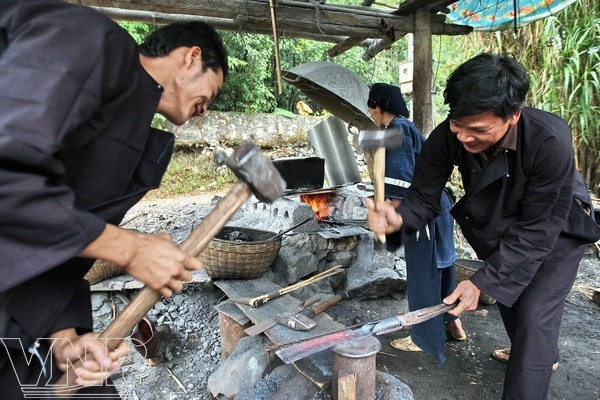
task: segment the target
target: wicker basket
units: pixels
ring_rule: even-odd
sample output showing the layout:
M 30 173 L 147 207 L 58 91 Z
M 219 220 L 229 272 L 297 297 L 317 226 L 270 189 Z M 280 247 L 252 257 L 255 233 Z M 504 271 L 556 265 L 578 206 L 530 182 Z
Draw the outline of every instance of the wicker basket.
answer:
M 484 265 L 484 262 L 479 260 L 461 259 L 457 259 L 454 263 L 455 268 L 457 277 L 457 282 L 461 282 L 468 279 L 480 268 Z M 481 303 L 490 304 L 495 304 L 497 301 L 490 296 L 482 292 L 479 299 Z
M 247 228 L 235 227 L 225 227 L 207 246 L 198 256 L 208 274 L 211 278 L 232 279 L 251 279 L 260 277 L 266 272 L 273 262 L 281 247 L 281 236 L 274 238 L 277 234 L 271 232 Z M 233 232 L 238 232 L 248 237 L 249 241 L 233 241 L 228 239 Z

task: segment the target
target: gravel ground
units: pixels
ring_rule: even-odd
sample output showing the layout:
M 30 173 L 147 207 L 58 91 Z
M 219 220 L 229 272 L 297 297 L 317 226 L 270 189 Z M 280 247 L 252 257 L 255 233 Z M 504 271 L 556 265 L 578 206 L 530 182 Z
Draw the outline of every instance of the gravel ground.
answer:
M 158 303 L 150 314 L 160 323 L 168 324 L 174 333 L 164 363 L 154 367 L 145 365 L 141 356 L 135 352 L 128 356 L 114 381 L 124 399 L 212 399 L 206 389 L 207 379 L 220 363 L 220 343 L 217 317 L 214 306 L 224 298 L 220 290 L 210 282 L 188 284 L 183 292 Z M 377 358 L 378 369 L 392 374 L 407 384 L 413 391 L 415 399 L 431 400 L 462 399 L 492 400 L 500 398 L 505 366 L 489 357 L 493 348 L 506 346 L 508 342 L 496 306 L 481 305 L 478 311 L 466 313 L 462 319 L 470 338 L 465 342 L 449 342 L 447 346 L 447 364 L 440 368 L 434 359 L 422 353 L 401 353 L 389 346 L 389 341 L 406 333 L 381 338 L 383 348 Z M 582 263 L 575 286 L 568 296 L 560 340 L 561 352 L 560 368 L 553 377 L 550 399 L 600 400 L 600 307 L 591 301 L 591 288 L 600 286 L 600 261 L 596 252 L 590 251 Z M 194 197 L 154 203 L 143 203 L 133 209 L 129 215 L 137 216 L 127 227 L 147 232 L 169 232 L 177 242 L 183 240 L 189 233 L 192 221 L 198 221 L 206 212 L 205 205 L 212 196 L 202 198 Z M 405 312 L 407 308 L 403 293 L 398 295 L 369 301 L 348 301 L 339 304 L 328 313 L 346 325 Z M 97 294 L 95 298 L 95 320 L 98 329 L 107 324 L 112 314 L 105 295 Z M 119 300 L 114 300 L 117 308 L 123 307 Z

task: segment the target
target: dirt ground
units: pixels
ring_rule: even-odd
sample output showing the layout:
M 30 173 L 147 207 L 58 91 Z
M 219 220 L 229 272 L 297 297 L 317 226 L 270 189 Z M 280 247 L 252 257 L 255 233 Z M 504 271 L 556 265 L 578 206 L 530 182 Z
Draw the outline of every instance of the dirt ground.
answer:
M 115 382 L 124 399 L 212 399 L 206 390 L 206 380 L 220 363 L 220 349 L 218 325 L 214 307 L 222 298 L 222 292 L 209 282 L 188 287 L 183 293 L 163 301 L 163 306 L 156 308 L 157 314 L 170 324 L 175 334 L 164 364 L 158 367 L 147 367 L 139 357 L 124 367 L 120 376 L 115 376 Z M 409 334 L 405 330 L 381 337 L 382 348 L 377 357 L 377 369 L 392 374 L 410 387 L 416 400 L 496 400 L 501 398 L 505 365 L 491 358 L 492 349 L 509 345 L 496 305 L 480 305 L 478 310 L 465 313 L 461 318 L 468 335 L 467 342 L 448 342 L 446 349 L 447 364 L 439 366 L 434 358 L 419 352 L 400 352 L 389 345 L 390 340 Z M 590 251 L 582 261 L 577 280 L 567 300 L 560 338 L 560 367 L 553 375 L 550 394 L 550 400 L 600 400 L 600 307 L 591 300 L 592 288 L 600 286 L 600 259 L 591 245 Z M 398 295 L 367 301 L 350 300 L 340 303 L 327 312 L 334 318 L 347 326 L 406 312 L 407 304 L 402 291 Z M 154 215 L 162 224 L 171 225 L 168 208 L 171 202 L 160 202 L 161 215 Z M 190 198 L 182 202 L 205 203 L 208 198 Z M 149 224 L 141 218 L 135 221 L 141 226 Z M 171 213 L 181 215 L 186 213 L 179 208 Z M 181 207 L 181 200 L 174 203 Z
M 505 332 L 496 306 L 480 304 L 478 311 L 464 313 L 461 318 L 468 335 L 467 342 L 448 342 L 446 348 L 447 363 L 441 368 L 433 358 L 419 352 L 399 352 L 389 345 L 390 340 L 407 334 L 381 338 L 382 349 L 377 358 L 377 369 L 390 373 L 408 385 L 417 400 L 493 400 L 501 398 L 505 365 L 493 359 L 490 354 L 494 348 L 507 346 L 509 342 Z M 553 375 L 549 399 L 554 400 L 600 400 L 600 307 L 591 300 L 590 286 L 598 286 L 600 279 L 600 262 L 595 254 L 589 254 L 582 262 L 577 281 L 567 300 L 560 338 L 560 367 Z M 370 310 L 377 308 L 369 305 Z

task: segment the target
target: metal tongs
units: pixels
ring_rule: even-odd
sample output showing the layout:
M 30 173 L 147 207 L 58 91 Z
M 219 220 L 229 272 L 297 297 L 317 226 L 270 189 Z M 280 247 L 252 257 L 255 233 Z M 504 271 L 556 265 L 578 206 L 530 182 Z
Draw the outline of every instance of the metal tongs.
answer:
M 240 297 L 232 299 L 233 302 L 239 304 L 248 305 L 252 307 L 258 307 L 276 298 L 283 296 L 283 295 L 331 276 L 344 271 L 343 267 L 340 265 L 331 268 L 311 277 L 284 288 L 252 298 L 244 297 Z
M 401 315 L 393 316 L 377 321 L 369 322 L 354 330 L 350 330 L 346 329 L 294 342 L 289 346 L 276 351 L 280 359 L 286 363 L 291 363 L 318 352 L 332 347 L 338 344 L 351 340 L 355 340 L 373 335 L 380 335 L 396 331 L 405 327 L 421 323 L 444 313 L 455 307 L 459 303 L 455 303 L 450 305 L 445 304 L 441 304 L 417 310 Z
M 449 305 L 445 304 L 441 304 L 417 310 L 401 315 L 389 317 L 377 323 L 373 328 L 372 333 L 378 335 L 390 333 L 398 330 L 404 327 L 418 324 L 439 315 L 447 312 L 456 306 L 458 303 Z

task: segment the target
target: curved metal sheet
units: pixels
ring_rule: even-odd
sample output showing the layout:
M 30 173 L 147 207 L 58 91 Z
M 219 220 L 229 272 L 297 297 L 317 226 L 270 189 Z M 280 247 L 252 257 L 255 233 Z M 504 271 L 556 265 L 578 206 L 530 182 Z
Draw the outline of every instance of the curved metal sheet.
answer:
M 367 112 L 367 103 L 369 88 L 359 76 L 351 70 L 335 63 L 323 61 L 317 61 L 308 63 L 283 71 L 283 80 L 297 87 L 302 93 L 337 117 L 360 130 L 378 129 Z
M 340 118 L 334 117 L 330 117 L 311 128 L 308 133 L 310 142 L 317 156 L 325 159 L 325 178 L 330 186 L 340 186 L 349 183 L 361 182 L 361 178 L 354 152 L 348 140 L 348 133 L 346 125 Z

